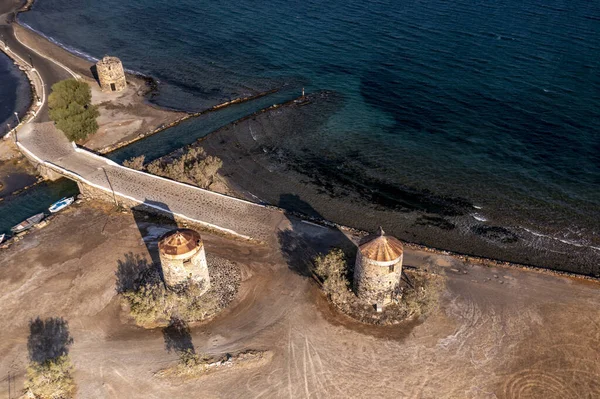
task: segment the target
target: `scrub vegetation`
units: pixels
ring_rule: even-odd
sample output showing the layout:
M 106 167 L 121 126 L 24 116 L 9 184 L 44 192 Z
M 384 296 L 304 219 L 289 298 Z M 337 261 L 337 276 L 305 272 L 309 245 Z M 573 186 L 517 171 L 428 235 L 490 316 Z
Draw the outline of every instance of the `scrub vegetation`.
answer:
M 215 189 L 219 182 L 219 177 L 218 173 L 224 163 L 217 157 L 207 155 L 204 149 L 200 147 L 193 147 L 184 152 L 173 156 L 163 157 L 153 161 L 148 164 L 144 164 L 145 158 L 143 155 L 124 161 L 123 165 L 130 168 L 138 170 L 144 170 L 152 174 L 169 178 L 177 181 L 194 185 L 204 189 Z
M 116 273 L 117 281 L 116 291 L 122 295 L 125 307 L 138 325 L 147 328 L 152 328 L 169 325 L 174 319 L 189 322 L 205 320 L 213 316 L 228 305 L 234 298 L 240 285 L 241 277 L 239 267 L 233 262 L 211 255 L 207 256 L 212 282 L 209 289 L 204 291 L 203 286 L 192 281 L 182 284 L 175 289 L 166 287 L 162 278 L 160 266 L 147 261 L 145 258 L 128 253 L 123 260 L 119 260 Z
M 55 317 L 44 319 L 38 318 L 29 322 L 30 332 L 27 344 L 30 362 L 27 368 L 24 387 L 25 391 L 25 397 L 40 399 L 65 399 L 75 397 L 76 386 L 72 375 L 74 368 L 68 355 L 69 347 L 74 341 L 70 334 L 67 321 L 59 317 Z
M 348 315 L 362 322 L 374 324 L 393 324 L 409 318 L 425 317 L 432 313 L 438 307 L 439 299 L 445 288 L 445 280 L 443 276 L 417 269 L 403 271 L 405 279 L 399 291 L 390 304 L 386 305 L 382 312 L 375 312 L 372 305 L 363 303 L 354 293 L 351 289 L 353 270 L 343 250 L 335 248 L 325 255 L 320 255 L 314 258 L 313 265 L 313 272 L 321 284 L 323 291 L 334 305 Z
M 202 320 L 214 314 L 219 309 L 218 298 L 213 289 L 202 295 L 202 287 L 195 283 L 189 282 L 176 291 L 166 289 L 158 273 L 152 270 L 143 277 L 137 288 L 124 292 L 123 295 L 129 306 L 130 313 L 138 325 L 151 327 L 166 324 L 174 317 L 190 321 L 197 321 Z
M 71 375 L 74 369 L 70 360 L 66 354 L 55 359 L 45 361 L 44 363 L 31 362 L 26 371 L 25 391 L 30 392 L 33 397 L 37 399 L 60 399 L 73 398 L 76 387 L 73 379 Z

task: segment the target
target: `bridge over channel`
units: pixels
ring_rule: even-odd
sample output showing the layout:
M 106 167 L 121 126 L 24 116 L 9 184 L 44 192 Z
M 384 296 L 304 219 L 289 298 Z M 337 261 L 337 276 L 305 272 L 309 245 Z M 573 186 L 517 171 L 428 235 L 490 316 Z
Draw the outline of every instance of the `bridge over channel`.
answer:
M 63 64 L 27 45 L 17 35 L 18 28 L 11 13 L 0 15 L 0 33 L 3 38 L 0 49 L 20 65 L 27 75 L 36 97 L 28 114 L 13 131 L 15 141 L 21 152 L 45 174 L 65 176 L 77 182 L 82 192 L 90 196 L 116 202 L 127 207 L 142 206 L 149 210 L 172 215 L 177 219 L 181 219 L 223 232 L 255 240 L 266 241 L 273 239 L 276 229 L 286 218 L 282 211 L 184 184 L 128 168 L 74 145 L 49 121 L 47 109 L 47 94 L 52 84 L 67 78 L 80 78 L 76 73 Z
M 171 214 L 177 218 L 190 221 L 216 230 L 249 239 L 268 241 L 285 218 L 284 214 L 279 210 L 231 197 L 125 167 L 87 150 L 80 148 L 69 142 L 63 134 L 55 128 L 52 122 L 29 123 L 22 126 L 18 133 L 17 144 L 22 153 L 47 174 L 58 174 L 69 178 L 77 182 L 82 193 L 89 196 L 115 202 L 126 207 L 142 206 L 151 211 Z

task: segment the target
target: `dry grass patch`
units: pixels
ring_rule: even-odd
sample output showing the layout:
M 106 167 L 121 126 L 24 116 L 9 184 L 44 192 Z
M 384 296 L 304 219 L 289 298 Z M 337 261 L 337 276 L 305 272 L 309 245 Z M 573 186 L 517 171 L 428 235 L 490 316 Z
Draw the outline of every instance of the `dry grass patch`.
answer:
M 252 368 L 261 366 L 271 361 L 273 356 L 272 352 L 268 351 L 262 351 L 250 350 L 238 353 L 234 355 L 226 354 L 217 358 L 210 357 L 205 355 L 201 356 L 191 351 L 180 352 L 180 358 L 177 364 L 157 372 L 157 376 L 165 378 L 175 377 L 188 379 L 193 378 L 197 378 L 212 372 L 226 369 L 237 368 Z
M 123 162 L 123 166 L 138 170 L 144 170 L 152 174 L 169 178 L 177 181 L 194 185 L 204 189 L 212 189 L 219 188 L 223 184 L 218 174 L 223 162 L 217 157 L 207 155 L 205 151 L 202 147 L 188 147 L 188 148 L 177 151 L 171 155 L 164 156 L 145 165 L 145 156 L 134 157 Z
M 39 399 L 65 399 L 74 397 L 76 386 L 74 380 L 71 375 L 74 369 L 68 356 L 64 355 L 55 359 L 46 361 L 42 363 L 31 362 L 26 371 L 25 391 L 27 396 Z
M 123 277 L 119 277 L 117 283 L 117 289 L 123 296 L 125 304 L 137 325 L 147 328 L 151 328 L 168 325 L 173 318 L 181 319 L 191 322 L 205 320 L 213 316 L 228 305 L 233 300 L 241 282 L 241 275 L 238 266 L 234 263 L 209 254 L 207 258 L 211 283 L 211 287 L 203 294 L 203 287 L 191 282 L 185 284 L 178 290 L 167 289 L 161 277 L 159 267 L 137 259 L 143 270 L 132 283 L 122 284 Z M 124 265 L 132 262 L 127 260 L 119 264 Z

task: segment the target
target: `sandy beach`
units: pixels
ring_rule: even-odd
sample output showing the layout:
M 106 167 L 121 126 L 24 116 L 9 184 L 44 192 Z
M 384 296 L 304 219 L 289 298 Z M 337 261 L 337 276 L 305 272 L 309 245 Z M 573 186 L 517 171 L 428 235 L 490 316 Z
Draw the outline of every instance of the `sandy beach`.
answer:
M 74 363 L 78 397 L 130 398 L 163 397 L 190 397 L 201 390 L 205 397 L 315 397 L 381 397 L 516 398 L 578 398 L 597 395 L 599 345 L 596 325 L 600 322 L 598 311 L 598 283 L 551 276 L 512 268 L 487 266 L 476 262 L 465 263 L 453 257 L 406 248 L 405 264 L 440 267 L 449 278 L 441 309 L 423 322 L 411 322 L 393 327 L 364 326 L 336 312 L 309 278 L 299 276 L 284 255 L 290 248 L 271 246 L 258 246 L 201 232 L 207 252 L 237 263 L 242 271 L 242 285 L 231 307 L 211 321 L 192 326 L 191 338 L 198 352 L 215 355 L 249 349 L 273 351 L 273 361 L 256 369 L 232 369 L 187 381 L 157 379 L 155 373 L 176 361 L 176 354 L 167 352 L 161 330 L 138 329 L 123 310 L 115 288 L 117 264 L 130 254 L 152 259 L 158 235 L 171 227 L 163 221 L 113 210 L 105 204 L 92 201 L 77 205 L 58 215 L 47 227 L 33 232 L 1 253 L 0 267 L 4 288 L 0 309 L 12 322 L 0 334 L 0 373 L 10 379 L 14 392 L 22 387 L 27 359 L 28 321 L 36 317 L 64 316 L 74 340 L 70 353 Z M 297 242 L 317 249 L 340 244 L 353 236 L 340 235 L 338 230 L 315 226 L 290 218 Z M 67 239 L 75 228 L 78 232 L 79 240 Z M 56 237 L 63 237 L 61 246 L 56 246 Z M 8 398 L 6 389 L 2 389 L 0 397 Z M 376 385 L 370 376 L 378 374 Z

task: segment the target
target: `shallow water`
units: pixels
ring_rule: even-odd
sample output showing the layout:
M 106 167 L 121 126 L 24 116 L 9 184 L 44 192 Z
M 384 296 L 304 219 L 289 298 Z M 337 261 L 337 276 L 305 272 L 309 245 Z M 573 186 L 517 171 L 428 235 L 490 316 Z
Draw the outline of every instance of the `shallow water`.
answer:
M 420 195 L 458 198 L 473 205 L 471 220 L 455 221 L 458 230 L 449 233 L 440 228 L 439 234 L 479 235 L 499 243 L 499 252 L 515 238 L 527 241 L 530 251 L 567 253 L 586 248 L 586 264 L 600 261 L 600 73 L 600 2 L 551 0 L 479 2 L 474 0 L 442 1 L 335 1 L 206 2 L 151 0 L 90 2 L 58 0 L 38 0 L 33 11 L 22 15 L 20 20 L 80 53 L 97 58 L 109 53 L 120 57 L 127 68 L 158 78 L 161 83 L 156 103 L 188 110 L 200 110 L 230 98 L 285 84 L 299 91 L 303 85 L 310 91 L 329 89 L 340 93 L 344 102 L 313 135 L 296 137 L 297 148 L 310 147 L 312 152 L 332 160 L 329 175 L 345 160 L 351 159 L 361 185 L 393 193 L 406 186 Z M 172 133 L 186 143 L 220 125 L 201 120 L 179 125 Z M 127 155 L 151 150 L 154 157 L 172 150 L 165 136 L 130 147 Z M 234 107 L 230 117 L 226 111 L 214 117 L 225 121 L 239 117 Z M 289 147 L 290 157 L 301 158 L 304 154 Z
M 190 144 L 214 131 L 247 115 L 276 104 L 288 101 L 298 95 L 285 87 L 278 92 L 246 103 L 233 105 L 225 109 L 212 112 L 187 120 L 176 126 L 150 136 L 144 139 L 110 153 L 107 157 L 117 162 L 121 162 L 128 159 L 142 155 L 145 155 L 145 162 L 151 161 L 182 147 Z

